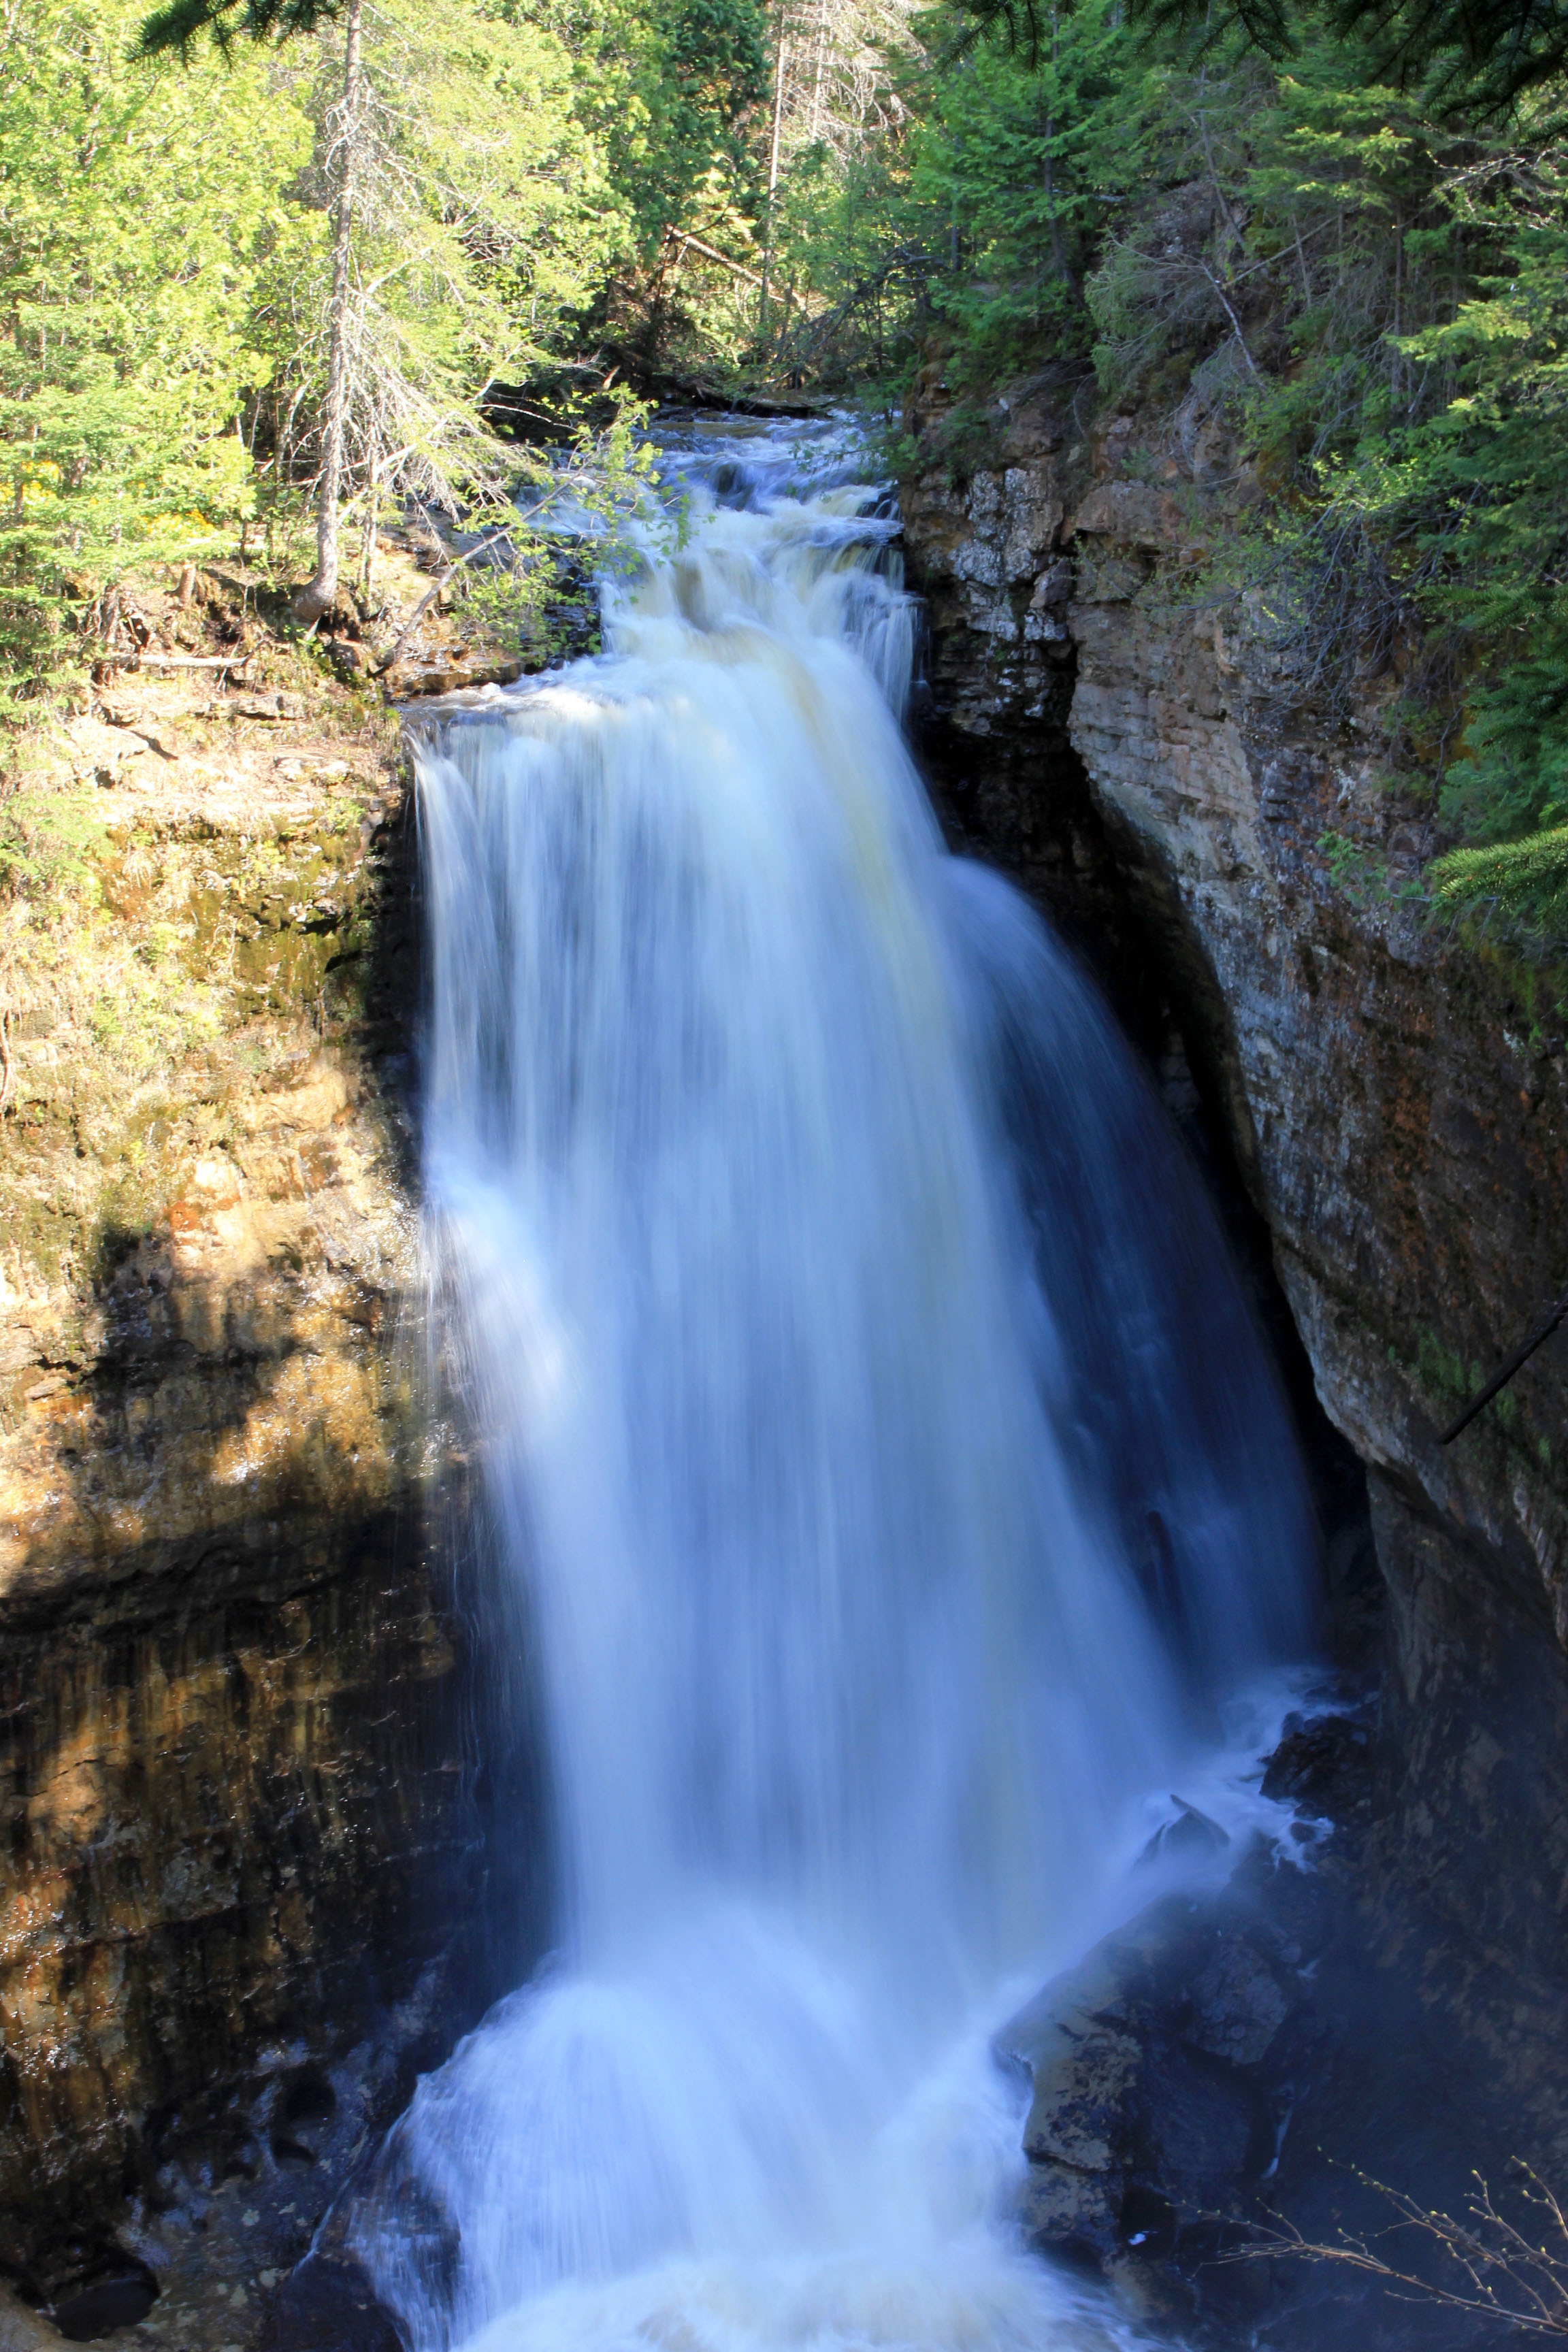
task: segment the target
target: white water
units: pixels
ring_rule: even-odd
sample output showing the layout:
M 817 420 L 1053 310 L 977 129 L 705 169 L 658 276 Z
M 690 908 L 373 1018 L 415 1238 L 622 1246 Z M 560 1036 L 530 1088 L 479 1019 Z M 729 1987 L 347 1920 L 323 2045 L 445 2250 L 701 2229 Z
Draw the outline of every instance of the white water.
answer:
M 697 505 L 689 539 L 608 600 L 609 652 L 451 722 L 419 763 L 434 961 L 427 1168 L 441 1265 L 510 1572 L 525 1585 L 547 1723 L 559 1891 L 556 1958 L 422 2084 L 355 2216 L 354 2240 L 418 2352 L 601 2352 L 655 2345 L 672 2352 L 975 2352 L 1132 2343 L 1128 2324 L 1023 2251 L 1013 2231 L 1023 2094 L 990 2060 L 987 2037 L 1014 2003 L 1157 1886 L 1131 1867 L 1177 1788 L 1240 1821 L 1249 1805 L 1213 1706 L 1300 1633 L 1306 1524 L 1282 1413 L 1204 1203 L 1107 1017 L 1035 918 L 999 880 L 948 856 L 899 732 L 912 634 L 866 493 L 843 485 L 791 497 L 777 439 L 693 435 L 675 457 Z M 746 506 L 712 506 L 720 462 Z

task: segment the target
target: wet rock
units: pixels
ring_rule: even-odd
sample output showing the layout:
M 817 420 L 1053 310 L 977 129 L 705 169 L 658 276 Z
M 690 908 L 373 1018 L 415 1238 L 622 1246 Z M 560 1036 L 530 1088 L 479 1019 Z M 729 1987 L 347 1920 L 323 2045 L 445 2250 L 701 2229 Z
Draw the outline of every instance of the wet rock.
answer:
M 66 2340 L 48 2320 L 0 2281 L 0 2352 L 58 2352 Z
M 1370 1727 L 1363 1719 L 1337 1714 L 1308 1719 L 1296 1714 L 1286 1717 L 1280 1740 L 1268 1764 L 1262 1787 L 1266 1798 L 1292 1800 L 1306 1808 L 1330 1814 L 1345 1814 L 1364 1797 L 1370 1778 L 1372 1749 Z
M 1179 2219 L 1175 2206 L 1159 2191 L 1133 2186 L 1124 2195 L 1118 2216 L 1117 2241 L 1123 2249 L 1147 2262 L 1165 2261 L 1173 2251 L 1179 2237 Z
M 1140 2104 L 1131 2144 L 1130 2183 L 1139 2178 L 1155 2184 L 1188 2219 L 1204 2210 L 1228 2205 L 1252 2189 L 1260 2167 L 1248 2165 L 1258 2137 L 1259 2104 L 1256 2088 L 1230 2065 L 1205 2064 L 1165 2029 L 1168 2013 L 1149 2018 L 1150 2042 L 1140 2084 Z
M 514 684 L 525 675 L 525 664 L 517 658 L 482 659 L 461 649 L 451 655 L 421 661 L 402 661 L 386 673 L 384 683 L 389 697 L 398 702 L 419 698 L 441 697 Z
M 274 2161 L 280 2165 L 290 2161 L 316 2165 L 331 2135 L 338 2103 L 332 2084 L 318 2068 L 307 2067 L 297 2072 L 279 2086 L 269 2117 L 268 2143 Z
M 1238 2067 L 1257 2065 L 1266 2055 L 1289 2014 L 1290 2004 L 1276 1976 L 1251 1944 L 1237 1937 L 1223 1940 L 1191 1984 L 1194 2014 L 1184 2035 L 1190 2046 Z
M 1380 1965 L 1352 1861 L 1338 1840 L 1321 1846 L 1306 1869 L 1260 1838 L 1237 1861 L 1226 1886 L 1201 1899 L 1169 1897 L 1110 1937 L 1016 2018 L 998 2043 L 1034 2070 L 1021 2223 L 1031 2241 L 1053 2257 L 1092 2268 L 1129 2312 L 1160 2336 L 1220 2352 L 1265 2342 L 1276 2352 L 1323 2352 L 1324 2345 L 1355 2344 L 1358 2352 L 1471 2352 L 1471 2338 L 1426 2305 L 1331 2266 L 1236 2258 L 1283 2219 L 1313 2244 L 1387 2229 L 1392 2210 L 1373 2181 L 1392 2179 L 1426 2203 L 1458 2213 L 1476 2169 L 1501 2183 L 1518 2127 L 1518 2105 L 1453 2035 L 1436 2048 L 1422 2019 L 1423 1974 L 1438 1958 L 1407 1944 L 1396 1966 Z
M 1163 2262 L 1173 2252 L 1182 2229 L 1215 2210 L 1240 2210 L 1274 2152 L 1270 2084 L 1262 2066 L 1299 2004 L 1271 1952 L 1278 1936 L 1227 1892 L 1201 1907 L 1184 1898 L 1166 1899 L 1096 1948 L 1080 1967 L 1050 1987 L 1000 2038 L 999 2048 L 1019 2054 L 1031 2068 L 1033 2096 L 1024 2137 L 1030 2170 L 1022 2205 L 1023 2223 L 1036 2244 L 1112 2269 L 1120 2258 Z
M 1117 2220 L 1125 2189 L 1130 2128 L 1144 2061 L 1143 2042 L 1127 2021 L 1125 1985 L 1137 1963 L 1136 1950 L 1123 1939 L 1098 1948 L 1079 1969 L 1053 1985 L 998 2038 L 998 2051 L 1021 2059 L 1030 2072 L 1033 2095 L 1023 2137 L 1030 2171 L 1022 2208 L 1025 2224 L 1035 2242 L 1052 2251 L 1072 2248 L 1102 2259 L 1115 2251 Z
M 346 2251 L 314 2252 L 294 2271 L 277 2294 L 261 2343 L 261 2352 L 404 2352 L 403 2338 L 363 2268 Z
M 1019 2220 L 1031 2243 L 1055 2255 L 1087 2258 L 1099 2268 L 1116 2243 L 1118 2210 L 1117 2185 L 1110 2171 L 1086 2172 L 1042 2158 L 1033 2163 L 1020 2200 Z
M 72 2342 L 93 2342 L 120 2329 L 137 2326 L 150 2314 L 158 2295 L 156 2277 L 146 2265 L 122 2259 L 74 2283 L 54 2299 L 48 2314 L 60 2336 Z
M 1178 1810 L 1174 1820 L 1163 1825 L 1152 1837 L 1141 1859 L 1148 1863 L 1160 1856 L 1217 1854 L 1231 1843 L 1227 1832 L 1186 1801 L 1173 1794 L 1172 1800 Z
M 105 2284 L 82 2233 L 111 2232 L 166 2282 L 157 2318 L 195 2352 L 213 2313 L 184 2274 L 216 2257 L 237 2191 L 226 2286 L 259 2322 L 262 2271 L 291 2267 L 364 2135 L 495 1993 L 529 1949 L 538 1880 L 527 1834 L 493 1852 L 474 1789 L 484 1706 L 519 1707 L 488 1675 L 508 1645 L 474 1640 L 449 1563 L 462 1552 L 467 1489 L 432 1475 L 426 1398 L 411 1376 L 420 1310 L 405 1062 L 418 943 L 402 793 L 359 761 L 283 761 L 234 802 L 203 791 L 155 815 L 113 808 L 106 872 L 125 892 L 83 945 L 69 1001 L 40 989 L 29 1037 L 16 1039 L 0 1193 L 8 1252 L 0 1282 L 0 1838 L 6 1858 L 0 1955 L 0 2263 L 54 2309 Z M 175 941 L 153 1006 L 168 1038 L 151 1071 L 121 1068 L 79 1003 L 110 1001 L 150 921 Z M 516 1821 L 534 1818 L 532 1767 L 519 1748 L 497 1801 Z M 364 2098 L 346 2099 L 342 2070 L 362 2044 L 395 2062 Z M 250 2341 L 232 2315 L 213 2344 Z
M 1099 2021 L 1077 2004 L 1056 2022 L 1053 2042 L 1040 2048 L 1033 2062 L 1034 2097 L 1025 2133 L 1025 2150 L 1031 2163 L 1066 2167 L 1078 2173 L 1107 2174 L 1115 2167 L 1125 2110 L 1137 2084 L 1144 2053 L 1135 2036 Z

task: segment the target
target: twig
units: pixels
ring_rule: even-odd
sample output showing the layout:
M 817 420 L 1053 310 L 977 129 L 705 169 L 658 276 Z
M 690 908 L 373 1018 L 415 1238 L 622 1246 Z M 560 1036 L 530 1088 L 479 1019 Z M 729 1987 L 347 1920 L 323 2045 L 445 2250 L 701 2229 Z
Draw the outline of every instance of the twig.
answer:
M 0 1013 L 0 1117 L 4 1116 L 11 1096 L 13 1082 L 13 1065 L 11 1048 L 11 1010 L 7 1005 Z
M 1461 706 L 1450 715 L 1440 740 L 1433 793 L 1423 830 L 1420 850 L 1421 856 L 1425 858 L 1438 806 L 1446 769 L 1447 751 L 1450 738 L 1463 713 Z
M 1255 380 L 1261 381 L 1258 370 L 1248 347 L 1237 316 L 1219 279 L 1209 268 L 1205 261 L 1199 264 L 1205 276 L 1216 294 L 1231 323 L 1237 342 Z
M 1568 2335 L 1568 2222 L 1557 2200 L 1529 2166 L 1522 2166 L 1525 2201 L 1548 2215 L 1564 2251 L 1534 2242 L 1496 2208 L 1486 2182 L 1475 2174 L 1476 2189 L 1468 2201 L 1468 2223 L 1443 2210 L 1428 2210 L 1409 2196 L 1348 2167 L 1362 2185 L 1385 2199 L 1398 2218 L 1381 2237 L 1411 2228 L 1424 2233 L 1463 2275 L 1465 2284 L 1448 2285 L 1384 2258 L 1366 2239 L 1342 2231 L 1336 2244 L 1310 2242 L 1294 2223 L 1272 2211 L 1252 2244 L 1230 2248 L 1210 2258 L 1217 2264 L 1288 2258 L 1335 2263 L 1379 2280 L 1402 2300 L 1419 2299 L 1498 2321 L 1523 2334 L 1562 2339 Z
M 943 268 L 942 258 L 900 247 L 878 269 L 858 282 L 838 304 L 812 319 L 802 349 L 806 352 L 814 352 L 826 338 L 837 333 L 858 306 L 875 293 L 897 272 Z
M 666 239 L 679 243 L 682 255 L 686 249 L 694 250 L 751 284 L 761 287 L 763 280 L 760 275 L 744 268 L 690 233 L 666 228 Z

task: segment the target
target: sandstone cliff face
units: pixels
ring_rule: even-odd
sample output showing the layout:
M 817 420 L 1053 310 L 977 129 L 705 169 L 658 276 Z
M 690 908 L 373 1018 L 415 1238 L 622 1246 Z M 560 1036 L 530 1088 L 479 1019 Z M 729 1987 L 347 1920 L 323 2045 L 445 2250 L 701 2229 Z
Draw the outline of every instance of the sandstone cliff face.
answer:
M 0 1178 L 0 1788 L 6 1852 L 0 1928 L 0 2263 L 42 2294 L 100 2262 L 132 2197 L 142 2215 L 315 2160 L 289 2103 L 319 2119 L 335 2099 L 322 2072 L 369 2034 L 410 2063 L 438 2050 L 491 1992 L 483 1937 L 510 1937 L 500 1981 L 522 1967 L 533 1844 L 516 1821 L 493 1867 L 476 1795 L 482 1708 L 501 1699 L 456 1584 L 463 1512 L 433 1439 L 410 1160 L 409 1026 L 419 999 L 407 790 L 386 735 L 323 741 L 308 728 L 226 750 L 219 764 L 176 753 L 112 770 L 93 795 L 90 837 L 52 909 L 14 908 L 5 945 L 5 1159 Z M 289 2205 L 304 2231 L 324 2189 Z
M 1328 1415 L 1369 1467 L 1380 1562 L 1391 1594 L 1392 1658 L 1383 1700 L 1387 1802 L 1373 1874 L 1399 1884 L 1401 1918 L 1422 1914 L 1442 1929 L 1440 1974 L 1463 1984 L 1477 2029 L 1522 2053 L 1563 1990 L 1568 1870 L 1568 1719 L 1563 1661 L 1568 1625 L 1568 1345 L 1550 1341 L 1501 1402 L 1448 1449 L 1437 1434 L 1563 1285 L 1568 1084 L 1553 987 L 1442 938 L 1393 895 L 1356 890 L 1353 856 L 1376 859 L 1395 884 L 1416 872 L 1423 824 L 1385 771 L 1371 680 L 1351 724 L 1330 721 L 1247 607 L 1183 597 L 1182 574 L 1226 526 L 1249 487 L 1200 436 L 1148 432 L 1123 417 L 1093 437 L 1074 417 L 1070 387 L 1037 383 L 993 414 L 993 457 L 958 487 L 938 464 L 905 488 L 910 572 L 931 604 L 935 762 L 961 834 L 1078 922 L 1087 893 L 1117 902 L 1118 938 L 1152 961 L 1189 1058 L 1271 1238 L 1274 1261 Z M 919 420 L 935 448 L 942 394 L 928 377 Z

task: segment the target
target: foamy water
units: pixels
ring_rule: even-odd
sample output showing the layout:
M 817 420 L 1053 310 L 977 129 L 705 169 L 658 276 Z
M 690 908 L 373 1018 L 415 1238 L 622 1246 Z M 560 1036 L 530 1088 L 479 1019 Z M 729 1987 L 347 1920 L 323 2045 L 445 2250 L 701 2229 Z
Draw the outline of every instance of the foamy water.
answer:
M 434 1244 L 510 1575 L 524 1590 L 550 1747 L 558 1887 L 557 1956 L 421 2084 L 354 2216 L 354 2242 L 416 2349 L 994 2352 L 1140 2341 L 1107 2302 L 1026 2253 L 1014 2227 L 1025 2092 L 990 2056 L 989 2036 L 1017 2002 L 1173 1875 L 1141 1859 L 1178 1789 L 1238 1831 L 1269 1821 L 1245 1769 L 1268 1727 L 1219 1711 L 1301 1637 L 1308 1523 L 1281 1406 L 1203 1199 L 1103 1009 L 1037 919 L 1003 882 L 948 856 L 900 731 L 914 636 L 873 493 L 843 478 L 853 457 L 819 445 L 813 483 L 778 436 L 691 434 L 673 457 L 696 510 L 607 601 L 608 652 L 453 720 L 419 760 L 435 984 L 426 1140 Z

